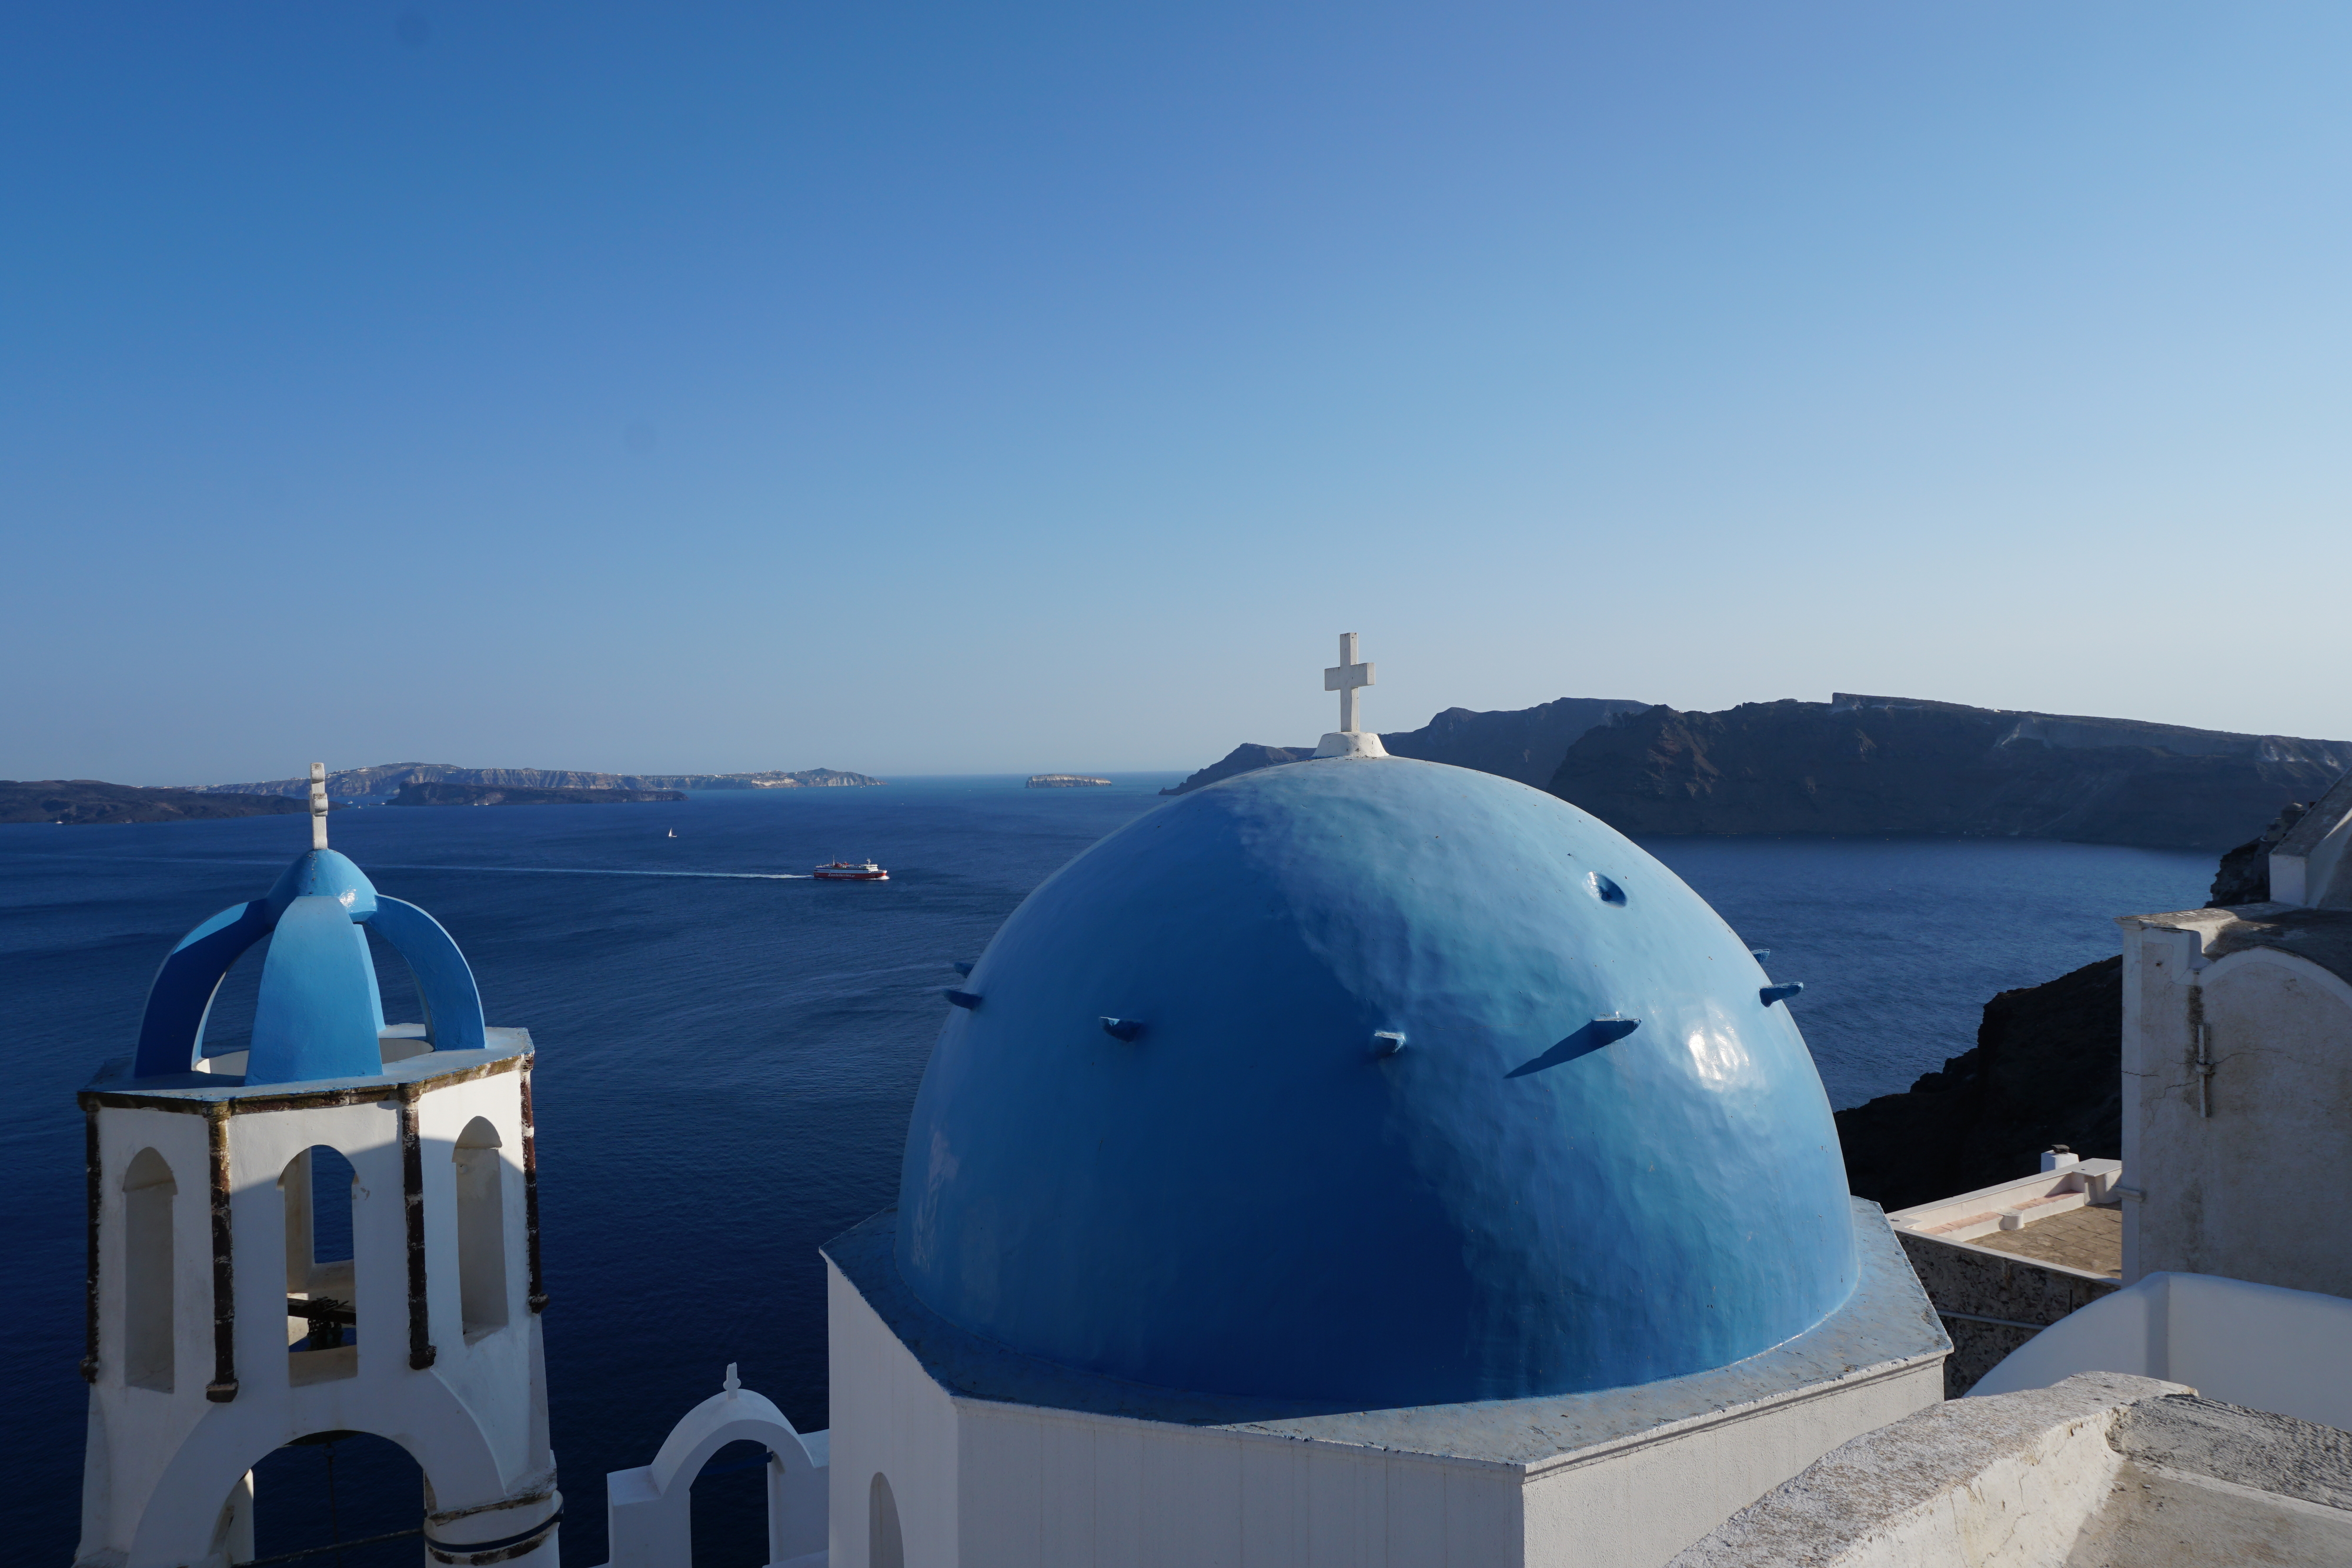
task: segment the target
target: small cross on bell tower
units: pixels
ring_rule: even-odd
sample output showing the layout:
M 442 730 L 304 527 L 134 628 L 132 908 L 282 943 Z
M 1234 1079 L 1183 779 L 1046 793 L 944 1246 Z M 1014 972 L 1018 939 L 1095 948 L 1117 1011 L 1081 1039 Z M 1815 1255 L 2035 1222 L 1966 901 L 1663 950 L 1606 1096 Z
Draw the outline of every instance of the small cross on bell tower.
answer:
M 1340 693 L 1340 729 L 1323 736 L 1315 754 L 1317 758 L 1359 757 L 1363 758 L 1384 758 L 1388 756 L 1377 734 L 1360 733 L 1358 728 L 1358 689 L 1375 684 L 1374 664 L 1357 661 L 1358 633 L 1341 633 L 1339 665 L 1325 670 L 1325 689 Z

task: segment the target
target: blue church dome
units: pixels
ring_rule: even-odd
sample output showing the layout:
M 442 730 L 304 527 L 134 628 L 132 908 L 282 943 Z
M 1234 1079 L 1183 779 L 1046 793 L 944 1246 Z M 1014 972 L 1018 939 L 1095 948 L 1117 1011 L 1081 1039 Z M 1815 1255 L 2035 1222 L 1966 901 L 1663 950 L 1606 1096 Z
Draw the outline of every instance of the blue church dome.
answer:
M 1369 1408 L 1591 1391 L 1723 1367 L 1803 1333 L 1846 1301 L 1858 1267 L 1843 1166 L 1830 1108 L 1808 1051 L 1759 963 L 1718 915 L 1665 867 L 1596 819 L 1543 792 L 1490 775 L 1407 759 L 1332 758 L 1265 768 L 1179 799 L 1102 840 L 1038 887 L 1001 928 L 960 990 L 920 1088 L 904 1157 L 897 1246 L 900 1274 L 924 1303 L 965 1330 L 1065 1366 L 1163 1387 Z

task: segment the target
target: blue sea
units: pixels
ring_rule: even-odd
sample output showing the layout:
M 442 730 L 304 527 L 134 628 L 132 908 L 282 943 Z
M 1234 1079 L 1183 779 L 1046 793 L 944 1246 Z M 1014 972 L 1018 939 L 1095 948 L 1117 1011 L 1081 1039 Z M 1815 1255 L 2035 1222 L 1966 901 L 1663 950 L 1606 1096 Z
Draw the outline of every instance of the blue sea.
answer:
M 604 1473 L 646 1463 L 677 1416 L 718 1387 L 729 1362 L 805 1430 L 826 1425 L 820 1242 L 895 1201 L 903 1128 L 955 973 L 1034 884 L 1100 836 L 1153 807 L 1174 775 L 1119 777 L 1109 789 L 1026 790 L 1018 778 L 928 779 L 860 789 L 703 793 L 674 804 L 337 811 L 333 840 L 386 891 L 434 912 L 469 956 L 492 1023 L 529 1027 L 535 1040 L 552 1429 L 568 1501 L 562 1549 L 580 1568 L 604 1562 Z M 74 1094 L 104 1059 L 129 1051 L 153 967 L 178 936 L 213 912 L 258 894 L 309 840 L 306 819 L 162 825 L 0 827 L 0 991 L 16 1089 L 1 1132 L 16 1225 L 0 1357 L 0 1467 L 15 1479 L 0 1506 L 9 1560 L 63 1564 L 75 1548 L 84 1421 L 82 1129 Z M 1837 1106 L 1894 1091 L 1971 1045 L 1983 1002 L 2117 951 L 2114 915 L 2200 904 L 2214 868 L 2208 855 L 2014 841 L 1768 840 L 1646 841 L 1805 994 L 1792 1004 Z M 352 1438 L 273 1455 L 257 1477 L 259 1554 L 413 1528 L 419 1521 L 415 1466 L 382 1439 Z M 696 1489 L 698 1563 L 760 1563 L 757 1469 L 708 1474 Z M 259 952 L 233 974 L 214 1013 L 209 1049 L 236 1049 L 249 1027 Z M 778 880 L 826 860 L 872 856 L 891 869 L 887 884 Z M 299 1560 L 357 1568 L 416 1563 L 413 1538 Z M 406 977 L 385 968 L 387 1013 L 402 1016 Z

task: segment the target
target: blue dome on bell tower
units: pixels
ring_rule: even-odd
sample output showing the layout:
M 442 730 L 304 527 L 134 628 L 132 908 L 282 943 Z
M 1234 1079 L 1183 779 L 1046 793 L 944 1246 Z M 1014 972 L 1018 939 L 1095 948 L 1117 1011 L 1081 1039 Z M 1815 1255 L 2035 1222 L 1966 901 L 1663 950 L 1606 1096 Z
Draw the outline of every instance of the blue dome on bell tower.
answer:
M 1856 1285 L 1856 1249 L 1837 1136 L 1812 1060 L 1769 978 L 1725 921 L 1664 866 L 1599 821 L 1556 798 L 1499 777 L 1366 752 L 1259 770 L 1178 799 L 1104 839 L 1045 882 L 1009 917 L 958 992 L 919 1093 L 904 1158 L 896 1249 L 900 1275 L 927 1306 L 973 1334 L 1074 1369 L 1168 1388 L 1381 1407 L 1591 1391 L 1724 1367 L 1799 1335 L 1841 1307 Z
M 417 906 L 380 894 L 354 862 L 326 845 L 327 802 L 320 766 L 312 766 L 313 848 L 296 858 L 263 897 L 219 912 L 185 935 L 163 961 L 150 989 L 131 1071 L 139 1079 L 187 1073 L 199 1062 L 211 1003 L 230 968 L 255 943 L 268 938 L 243 1081 L 253 1085 L 379 1076 L 385 1024 L 377 977 L 363 926 L 376 931 L 404 957 L 415 977 L 427 1034 L 436 1051 L 483 1049 L 486 1036 L 478 988 L 461 951 L 436 920 Z

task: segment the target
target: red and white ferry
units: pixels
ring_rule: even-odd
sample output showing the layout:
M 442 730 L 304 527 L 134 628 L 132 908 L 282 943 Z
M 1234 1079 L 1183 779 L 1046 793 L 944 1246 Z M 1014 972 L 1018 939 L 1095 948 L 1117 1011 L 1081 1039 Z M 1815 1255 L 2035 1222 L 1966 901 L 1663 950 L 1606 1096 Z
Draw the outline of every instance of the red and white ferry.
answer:
M 817 880 L 872 882 L 889 880 L 887 872 L 870 860 L 860 862 L 839 861 L 817 865 L 813 872 Z

